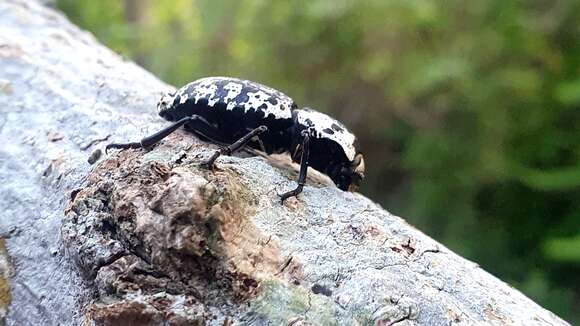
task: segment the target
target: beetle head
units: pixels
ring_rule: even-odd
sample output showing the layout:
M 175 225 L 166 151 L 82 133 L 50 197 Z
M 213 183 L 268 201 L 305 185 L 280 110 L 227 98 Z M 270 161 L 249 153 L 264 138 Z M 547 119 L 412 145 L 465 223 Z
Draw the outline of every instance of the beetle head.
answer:
M 364 178 L 364 172 L 365 168 L 364 159 L 362 153 L 357 153 L 353 161 L 345 164 L 341 164 L 337 166 L 331 171 L 329 175 L 331 178 L 340 189 L 347 191 L 355 191 L 359 187 L 360 183 Z

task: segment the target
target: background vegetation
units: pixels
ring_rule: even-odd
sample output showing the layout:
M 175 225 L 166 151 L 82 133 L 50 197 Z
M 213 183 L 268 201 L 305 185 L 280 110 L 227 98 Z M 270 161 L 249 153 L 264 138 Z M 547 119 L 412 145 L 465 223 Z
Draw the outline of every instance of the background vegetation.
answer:
M 570 322 L 580 324 L 580 2 L 572 0 L 492 0 L 484 1 L 388 0 L 350 1 L 180 0 L 172 1 L 108 0 L 92 1 L 58 0 L 58 6 L 77 24 L 91 31 L 108 46 L 149 69 L 164 80 L 177 86 L 206 75 L 236 76 L 268 84 L 291 95 L 299 105 L 309 105 L 343 120 L 358 135 L 367 158 L 368 178 L 362 192 L 459 253 L 476 262 Z

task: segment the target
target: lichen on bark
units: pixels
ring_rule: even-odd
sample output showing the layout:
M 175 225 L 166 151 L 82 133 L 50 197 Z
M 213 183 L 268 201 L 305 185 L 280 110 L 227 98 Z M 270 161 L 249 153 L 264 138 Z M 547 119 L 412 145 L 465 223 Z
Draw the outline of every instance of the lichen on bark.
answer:
M 212 314 L 208 306 L 236 308 L 227 301 L 238 303 L 256 297 L 262 279 L 276 275 L 280 277 L 291 276 L 278 271 L 283 262 L 277 242 L 267 238 L 249 220 L 255 212 L 257 199 L 240 180 L 236 171 L 226 168 L 211 172 L 200 167 L 196 160 L 187 158 L 188 152 L 179 147 L 187 144 L 186 139 L 178 135 L 171 138 L 150 152 L 141 150 L 121 152 L 99 163 L 91 173 L 85 185 L 76 194 L 65 211 L 62 234 L 70 256 L 84 272 L 85 278 L 95 283 L 99 294 L 91 310 L 93 315 L 103 319 L 102 303 L 117 298 L 114 311 L 118 314 L 123 306 L 132 311 L 140 307 L 148 311 L 146 305 L 120 305 L 120 300 L 136 302 L 137 298 L 163 293 L 191 302 L 190 309 L 197 305 L 194 315 L 196 319 L 201 312 L 208 319 Z M 167 302 L 162 311 L 172 316 L 171 305 Z M 172 153 L 184 153 L 176 158 Z M 150 320 L 157 322 L 157 317 Z
M 10 257 L 7 251 L 5 241 L 4 239 L 0 238 L 0 325 L 3 325 L 5 319 L 9 304 L 11 303 L 11 292 L 9 284 L 9 280 L 12 269 L 10 261 Z

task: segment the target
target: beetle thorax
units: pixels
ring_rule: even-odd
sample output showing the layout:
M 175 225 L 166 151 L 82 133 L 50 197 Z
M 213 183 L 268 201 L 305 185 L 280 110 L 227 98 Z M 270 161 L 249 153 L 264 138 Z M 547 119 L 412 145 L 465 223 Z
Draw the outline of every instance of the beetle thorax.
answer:
M 353 160 L 357 151 L 355 147 L 356 137 L 352 133 L 347 130 L 345 126 L 338 121 L 323 113 L 308 108 L 304 108 L 297 111 L 297 122 L 301 125 L 309 129 L 313 132 L 313 137 L 323 139 L 328 139 L 337 143 L 343 150 L 346 157 L 349 161 Z

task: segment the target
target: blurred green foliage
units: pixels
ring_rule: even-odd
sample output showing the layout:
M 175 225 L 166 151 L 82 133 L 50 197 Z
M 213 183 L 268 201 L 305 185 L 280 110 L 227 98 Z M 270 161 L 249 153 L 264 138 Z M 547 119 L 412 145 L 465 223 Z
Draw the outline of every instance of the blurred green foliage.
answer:
M 284 91 L 301 104 L 329 112 L 349 125 L 359 137 L 366 157 L 368 181 L 361 191 L 459 253 L 475 261 L 569 321 L 580 324 L 580 2 L 572 0 L 494 0 L 482 1 L 388 0 L 348 1 L 182 0 L 170 1 L 108 0 L 92 1 L 58 0 L 58 6 L 77 24 L 91 31 L 112 49 L 138 62 L 168 82 L 178 86 L 206 75 L 227 75 L 258 81 Z

